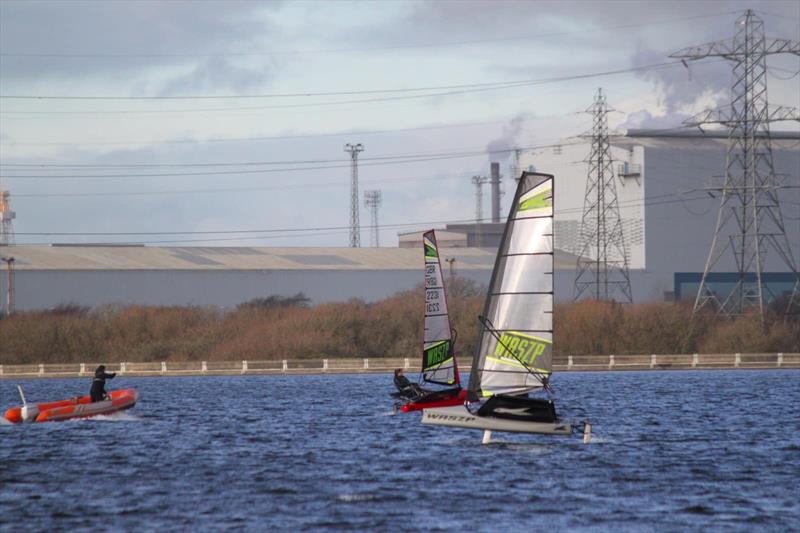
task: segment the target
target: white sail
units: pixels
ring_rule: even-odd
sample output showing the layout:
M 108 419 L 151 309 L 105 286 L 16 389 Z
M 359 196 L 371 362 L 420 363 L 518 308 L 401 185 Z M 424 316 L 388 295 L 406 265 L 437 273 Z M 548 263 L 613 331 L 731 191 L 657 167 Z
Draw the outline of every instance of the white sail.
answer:
M 526 172 L 520 178 L 496 261 L 484 309 L 478 350 L 473 361 L 469 388 L 471 392 L 483 397 L 497 394 L 519 394 L 543 387 L 552 370 L 553 308 L 553 176 Z
M 425 305 L 422 368 L 423 379 L 428 382 L 448 385 L 459 384 L 459 378 L 453 352 L 453 344 L 447 304 L 441 265 L 434 230 L 423 233 L 423 242 L 425 265 Z

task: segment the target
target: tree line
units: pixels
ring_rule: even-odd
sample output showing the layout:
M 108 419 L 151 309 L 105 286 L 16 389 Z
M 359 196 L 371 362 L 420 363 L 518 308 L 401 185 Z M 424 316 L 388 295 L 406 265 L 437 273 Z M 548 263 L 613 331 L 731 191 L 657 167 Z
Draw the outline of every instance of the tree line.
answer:
M 357 300 L 313 305 L 305 295 L 260 297 L 230 309 L 184 306 L 157 307 L 108 305 L 94 308 L 69 303 L 46 311 L 20 312 L 0 319 L 0 364 L 28 364 L 45 363 L 249 360 L 362 357 L 417 357 L 421 346 L 424 294 L 422 286 L 373 303 Z M 557 304 L 554 313 L 554 347 L 556 354 L 640 354 L 800 352 L 800 321 L 786 321 L 776 314 L 768 314 L 764 324 L 756 314 L 723 320 L 706 313 L 692 319 L 691 306 L 683 303 L 654 302 L 625 305 L 611 302 L 585 301 Z M 458 277 L 448 285 L 448 300 L 452 325 L 457 333 L 456 352 L 472 356 L 479 332 L 478 316 L 482 311 L 485 288 Z

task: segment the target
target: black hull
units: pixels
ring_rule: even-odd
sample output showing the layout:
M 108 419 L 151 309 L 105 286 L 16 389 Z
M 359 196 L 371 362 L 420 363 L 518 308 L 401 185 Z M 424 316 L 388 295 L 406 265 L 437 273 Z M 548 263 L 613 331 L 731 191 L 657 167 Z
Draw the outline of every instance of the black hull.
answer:
M 496 395 L 489 398 L 479 409 L 476 414 L 481 417 L 487 417 L 525 422 L 556 423 L 558 419 L 553 400 L 540 399 L 516 396 Z

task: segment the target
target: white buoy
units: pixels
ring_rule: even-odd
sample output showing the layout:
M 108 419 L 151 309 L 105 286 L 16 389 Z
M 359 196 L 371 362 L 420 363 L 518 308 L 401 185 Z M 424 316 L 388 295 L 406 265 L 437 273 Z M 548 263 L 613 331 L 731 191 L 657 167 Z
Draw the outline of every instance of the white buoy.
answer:
M 583 443 L 586 444 L 590 443 L 591 439 L 591 424 L 587 422 L 585 422 L 584 426 L 583 439 Z
M 490 443 L 492 431 L 490 430 L 484 430 L 484 432 L 482 440 L 482 444 L 485 445 Z

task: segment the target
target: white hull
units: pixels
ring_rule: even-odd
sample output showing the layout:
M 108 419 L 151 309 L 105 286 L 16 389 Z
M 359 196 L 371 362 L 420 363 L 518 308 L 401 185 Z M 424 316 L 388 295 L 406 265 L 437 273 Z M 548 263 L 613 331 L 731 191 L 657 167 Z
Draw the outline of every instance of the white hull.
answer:
M 534 433 L 560 435 L 570 435 L 572 431 L 571 424 L 562 422 L 552 423 L 520 421 L 491 417 L 484 417 L 473 415 L 463 406 L 455 406 L 423 410 L 422 423 L 425 424 L 458 427 L 486 431 L 512 432 L 521 433 Z

